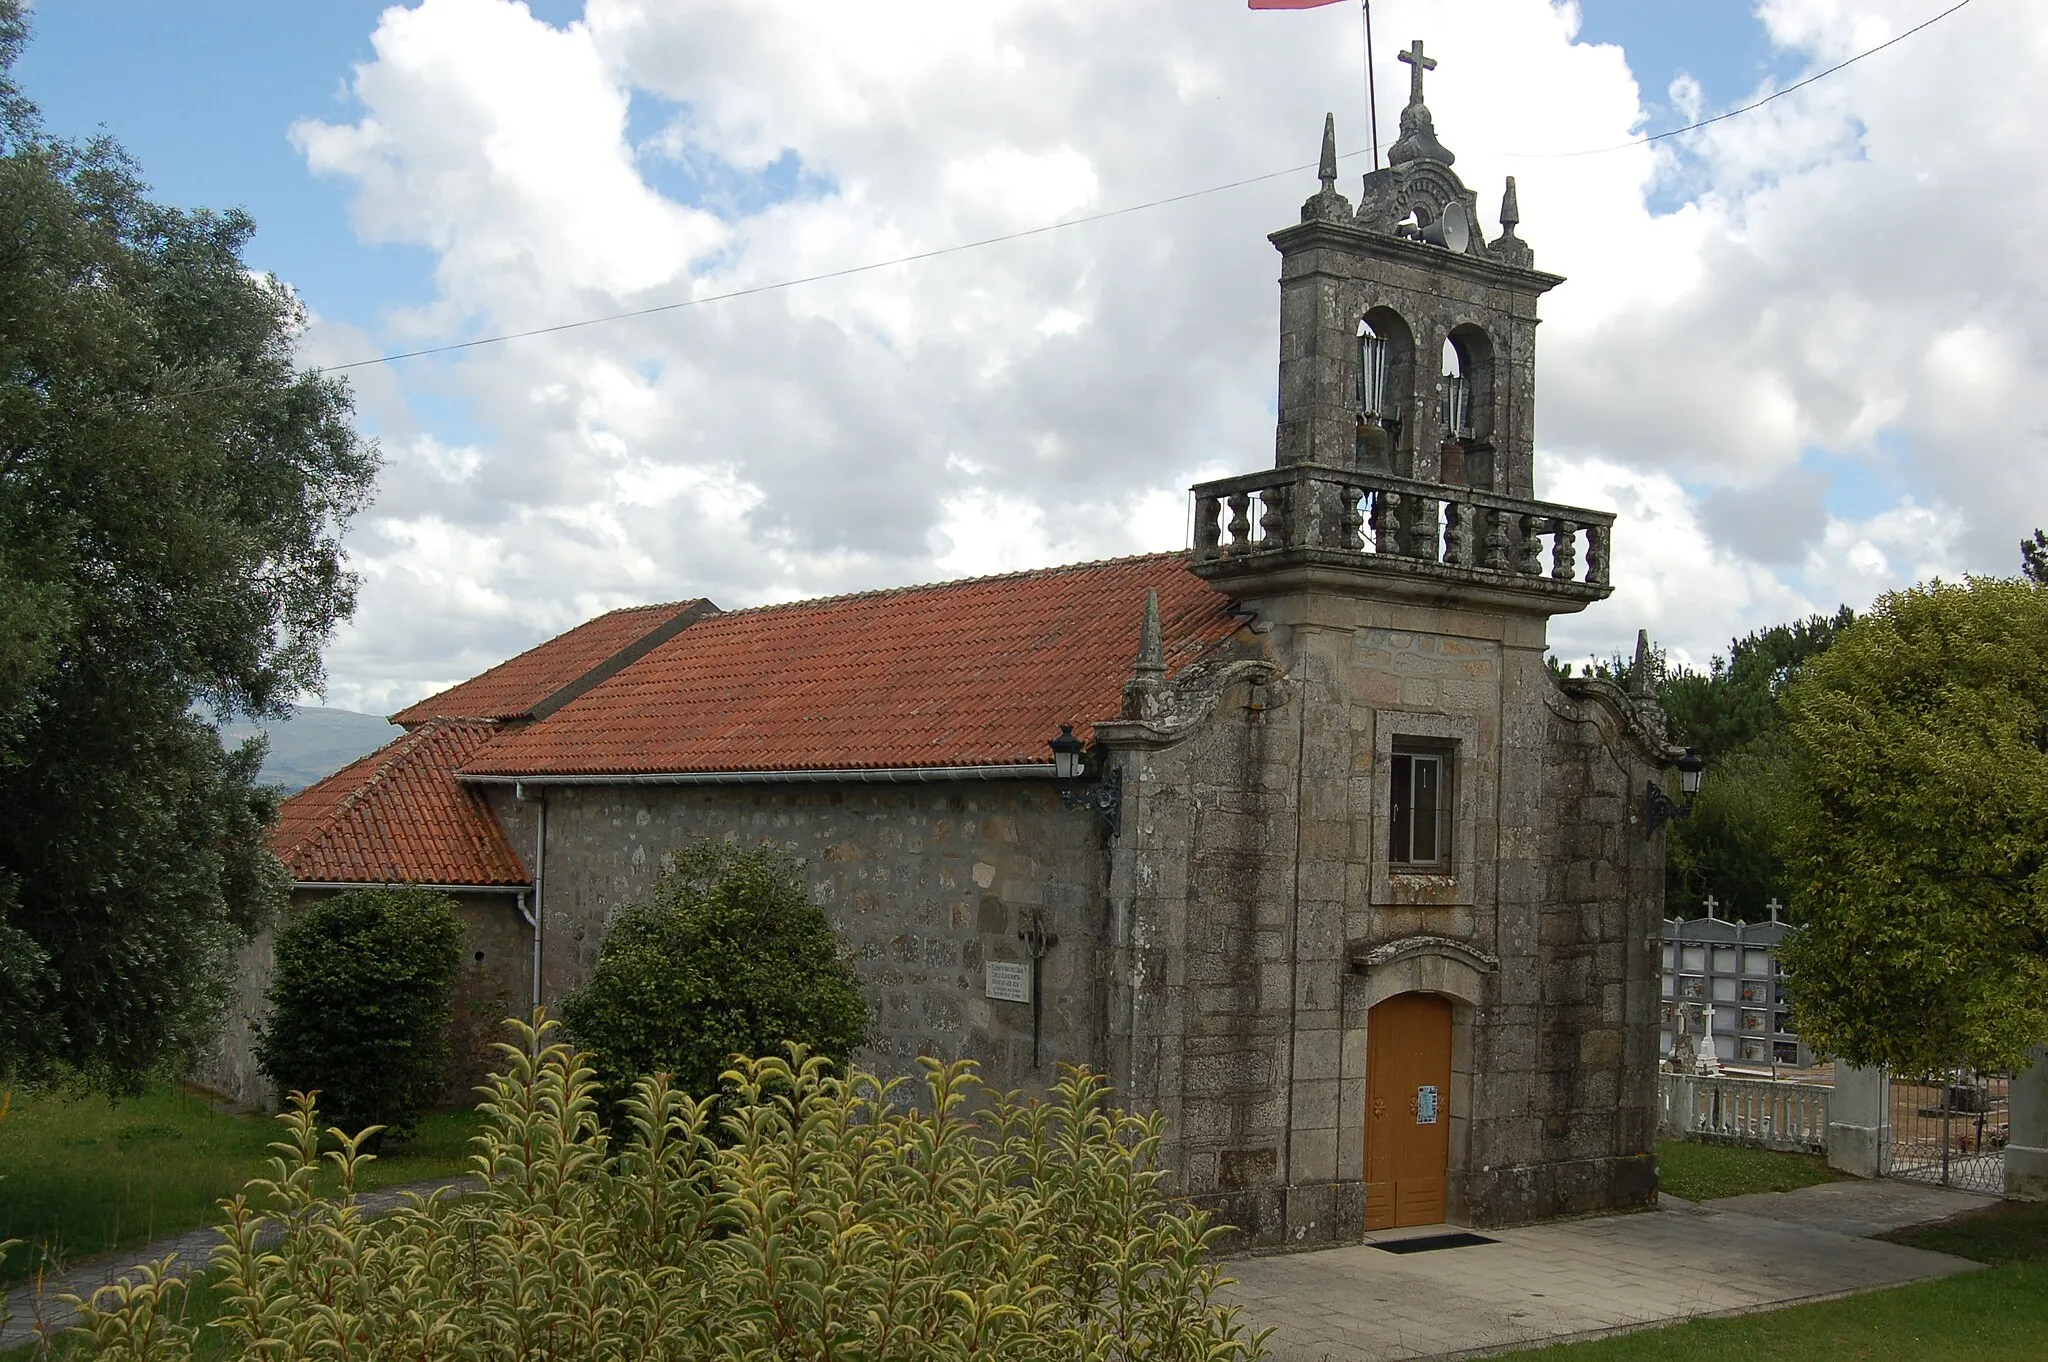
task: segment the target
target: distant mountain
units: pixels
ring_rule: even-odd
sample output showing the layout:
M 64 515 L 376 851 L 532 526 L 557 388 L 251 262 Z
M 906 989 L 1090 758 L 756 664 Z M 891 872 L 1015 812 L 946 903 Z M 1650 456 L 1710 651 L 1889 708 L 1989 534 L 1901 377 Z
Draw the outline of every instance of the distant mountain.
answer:
M 295 706 L 289 719 L 225 723 L 219 728 L 224 744 L 231 747 L 261 732 L 269 735 L 269 748 L 260 776 L 261 783 L 282 785 L 294 793 L 397 738 L 403 731 L 382 717 L 335 708 Z

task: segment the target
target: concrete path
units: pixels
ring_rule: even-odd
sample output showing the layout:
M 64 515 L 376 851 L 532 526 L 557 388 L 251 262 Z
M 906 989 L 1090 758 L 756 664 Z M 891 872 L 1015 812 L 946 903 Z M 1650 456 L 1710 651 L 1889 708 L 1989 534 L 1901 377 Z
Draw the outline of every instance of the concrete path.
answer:
M 1855 1182 L 1730 1202 L 1763 1203 L 1764 1214 L 1718 1202 L 1698 1206 L 1668 1197 L 1660 1210 L 1487 1232 L 1496 1243 L 1396 1255 L 1373 1244 L 1444 1231 L 1446 1227 L 1372 1235 L 1364 1246 L 1232 1260 L 1224 1266 L 1239 1282 L 1224 1293 L 1254 1327 L 1275 1326 L 1269 1345 L 1274 1362 L 1378 1362 L 1382 1359 L 1461 1357 L 1672 1322 L 1693 1316 L 1741 1313 L 1972 1270 L 1973 1262 L 1863 1238 L 1859 1234 L 1940 1218 L 1984 1201 L 1948 1192 L 1929 1202 L 1892 1184 Z
M 1703 1209 L 1760 1216 L 1858 1237 L 1874 1236 L 1898 1228 L 1932 1221 L 1995 1204 L 1994 1197 L 1905 1181 L 1887 1180 L 1851 1180 L 1812 1186 L 1788 1193 L 1760 1193 L 1720 1199 L 1702 1204 Z
M 84 1260 L 44 1279 L 12 1290 L 0 1310 L 0 1354 L 34 1341 L 38 1333 L 53 1335 L 75 1323 L 76 1315 L 60 1298 L 68 1294 L 90 1299 L 92 1293 L 127 1276 L 139 1276 L 140 1268 L 175 1254 L 174 1275 L 188 1275 L 205 1267 L 221 1238 L 217 1227 L 208 1226 L 151 1242 L 146 1245 Z M 473 1178 L 456 1177 L 402 1184 L 363 1194 L 359 1199 L 368 1216 L 383 1215 L 403 1205 L 407 1194 L 427 1195 L 438 1189 L 474 1186 Z

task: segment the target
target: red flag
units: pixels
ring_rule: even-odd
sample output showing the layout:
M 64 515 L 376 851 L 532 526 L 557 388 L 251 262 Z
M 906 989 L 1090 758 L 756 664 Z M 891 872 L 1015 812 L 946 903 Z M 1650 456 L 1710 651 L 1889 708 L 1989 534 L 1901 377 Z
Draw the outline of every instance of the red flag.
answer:
M 1295 10 L 1319 7 L 1341 2 L 1341 0 L 1247 0 L 1250 10 Z

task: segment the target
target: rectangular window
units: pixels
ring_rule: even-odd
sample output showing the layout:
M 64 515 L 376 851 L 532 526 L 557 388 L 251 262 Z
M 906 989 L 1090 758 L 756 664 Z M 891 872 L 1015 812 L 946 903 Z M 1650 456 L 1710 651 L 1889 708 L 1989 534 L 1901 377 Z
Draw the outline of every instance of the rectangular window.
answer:
M 1392 758 L 1391 823 L 1390 861 L 1395 864 L 1423 868 L 1445 868 L 1449 860 L 1448 835 L 1450 804 L 1448 786 L 1450 763 L 1447 753 L 1396 752 Z

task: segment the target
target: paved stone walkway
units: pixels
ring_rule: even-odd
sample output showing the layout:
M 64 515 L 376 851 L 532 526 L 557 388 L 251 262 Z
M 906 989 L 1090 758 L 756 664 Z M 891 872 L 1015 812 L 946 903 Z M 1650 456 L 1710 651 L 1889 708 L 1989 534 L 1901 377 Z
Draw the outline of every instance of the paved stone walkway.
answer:
M 188 1275 L 208 1265 L 212 1251 L 221 1241 L 217 1227 L 208 1226 L 151 1242 L 143 1246 L 85 1260 L 43 1280 L 11 1291 L 0 1309 L 0 1354 L 33 1341 L 39 1332 L 55 1335 L 75 1322 L 75 1312 L 58 1298 L 70 1294 L 89 1299 L 93 1292 L 126 1276 L 137 1276 L 141 1267 L 175 1255 L 174 1274 Z M 456 1177 L 396 1185 L 365 1194 L 359 1199 L 368 1216 L 378 1216 L 400 1207 L 408 1194 L 426 1195 L 438 1189 L 474 1183 L 469 1177 Z
M 1374 1235 L 1366 1246 L 1231 1260 L 1225 1270 L 1239 1281 L 1225 1293 L 1254 1327 L 1275 1326 L 1269 1345 L 1274 1362 L 1379 1362 L 1383 1359 L 1460 1357 L 1677 1321 L 1692 1316 L 1746 1312 L 1972 1270 L 1972 1262 L 1859 1237 L 1984 1204 L 1985 1199 L 1921 1187 L 1935 1197 L 1901 1196 L 1891 1183 L 1841 1183 L 1763 1199 L 1765 1210 L 1727 1208 L 1728 1202 L 1698 1206 L 1668 1197 L 1660 1210 L 1488 1232 L 1497 1243 L 1398 1255 L 1370 1245 L 1445 1228 Z M 1855 1233 L 1828 1227 L 1853 1223 Z
M 1973 1263 L 1863 1238 L 1987 1204 L 1988 1198 L 1912 1184 L 1856 1181 L 1695 1205 L 1668 1197 L 1658 1211 L 1488 1232 L 1496 1243 L 1397 1256 L 1371 1245 L 1443 1229 L 1374 1234 L 1364 1246 L 1231 1260 L 1225 1270 L 1239 1282 L 1224 1292 L 1254 1327 L 1277 1326 L 1269 1345 L 1274 1362 L 1353 1362 L 1466 1356 L 1714 1314 L 1740 1313 L 1971 1270 Z M 219 1235 L 208 1227 L 77 1265 L 35 1289 L 19 1288 L 7 1298 L 0 1353 L 31 1341 L 38 1327 L 53 1333 L 71 1324 L 73 1314 L 54 1299 L 65 1292 L 83 1296 L 173 1252 L 186 1272 L 205 1264 Z M 384 1189 L 363 1198 L 373 1216 L 397 1207 L 404 1195 L 468 1181 L 451 1179 Z

